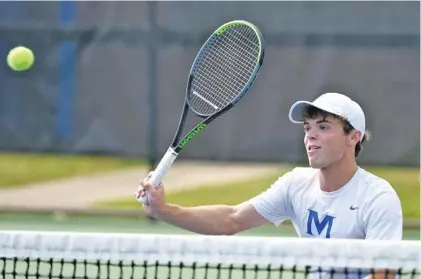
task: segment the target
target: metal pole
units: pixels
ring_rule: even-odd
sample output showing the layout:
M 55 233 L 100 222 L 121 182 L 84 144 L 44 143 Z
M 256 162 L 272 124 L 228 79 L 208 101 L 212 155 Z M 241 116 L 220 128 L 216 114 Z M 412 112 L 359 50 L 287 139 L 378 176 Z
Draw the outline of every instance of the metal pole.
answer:
M 149 133 L 149 153 L 148 151 L 149 169 L 151 170 L 155 169 L 157 162 L 157 142 L 158 138 L 157 131 L 157 119 L 158 115 L 157 100 L 157 50 L 156 52 L 158 42 L 157 41 L 158 26 L 156 20 L 157 10 L 157 6 L 158 2 L 153 1 L 148 2 L 150 28 L 150 32 L 149 36 L 150 42 L 148 45 L 149 88 L 149 104 L 150 110 Z
M 60 43 L 59 52 L 59 64 L 58 101 L 58 112 L 56 126 L 57 132 L 61 141 L 71 140 L 73 127 L 72 116 L 74 107 L 73 104 L 75 96 L 76 76 L 75 77 L 77 56 L 77 46 L 75 41 L 64 41 Z M 60 25 L 62 28 L 67 27 L 71 27 L 75 24 L 77 4 L 72 1 L 61 1 L 59 5 L 59 15 Z
M 149 133 L 149 167 L 150 171 L 155 169 L 157 162 L 157 143 L 158 139 L 157 130 L 157 119 L 158 115 L 157 98 L 157 56 L 158 38 L 157 40 L 158 32 L 158 26 L 156 20 L 157 10 L 157 6 L 158 2 L 150 1 L 148 4 L 149 12 L 150 32 L 149 36 L 150 42 L 148 45 L 149 86 L 149 104 L 150 110 Z M 148 216 L 151 222 L 156 223 L 156 220 L 153 218 Z

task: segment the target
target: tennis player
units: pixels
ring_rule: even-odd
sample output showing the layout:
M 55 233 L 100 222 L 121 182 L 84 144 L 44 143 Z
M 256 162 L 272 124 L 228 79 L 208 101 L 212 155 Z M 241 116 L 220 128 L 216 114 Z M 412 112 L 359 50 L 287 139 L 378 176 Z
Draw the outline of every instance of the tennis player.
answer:
M 270 222 L 278 226 L 286 220 L 290 219 L 298 235 L 307 238 L 337 238 L 377 240 L 401 240 L 403 221 L 400 200 L 391 185 L 385 180 L 369 172 L 358 166 L 356 159 L 362 150 L 363 143 L 368 140 L 370 135 L 366 127 L 365 115 L 360 105 L 345 95 L 337 93 L 325 93 L 317 98 L 314 102 L 300 101 L 292 105 L 289 114 L 290 121 L 303 125 L 304 133 L 304 144 L 310 167 L 297 167 L 279 178 L 265 191 L 254 197 L 235 206 L 221 205 L 207 205 L 195 207 L 185 207 L 166 203 L 163 185 L 156 189 L 147 183 L 147 178 L 141 182 L 140 193 L 144 195 L 143 189 L 149 190 L 150 206 L 144 206 L 145 211 L 151 216 L 187 230 L 201 234 L 214 235 L 232 235 Z

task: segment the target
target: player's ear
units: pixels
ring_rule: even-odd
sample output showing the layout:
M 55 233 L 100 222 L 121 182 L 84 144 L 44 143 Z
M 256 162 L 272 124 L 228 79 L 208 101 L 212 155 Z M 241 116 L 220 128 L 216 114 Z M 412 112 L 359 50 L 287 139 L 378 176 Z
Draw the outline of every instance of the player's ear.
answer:
M 357 130 L 353 130 L 349 133 L 348 140 L 350 145 L 354 146 L 360 142 L 362 135 L 363 134 L 359 131 Z

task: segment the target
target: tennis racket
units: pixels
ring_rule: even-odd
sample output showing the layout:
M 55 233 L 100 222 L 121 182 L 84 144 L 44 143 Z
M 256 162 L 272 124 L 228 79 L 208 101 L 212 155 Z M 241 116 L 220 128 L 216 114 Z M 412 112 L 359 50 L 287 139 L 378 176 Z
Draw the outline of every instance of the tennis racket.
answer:
M 259 29 L 249 22 L 241 20 L 235 20 L 224 24 L 214 31 L 201 48 L 191 67 L 187 83 L 185 100 L 178 126 L 175 136 L 169 148 L 157 166 L 149 181 L 152 186 L 158 186 L 181 151 L 196 135 L 205 129 L 208 124 L 231 109 L 248 92 L 262 65 L 264 58 L 264 39 Z M 189 109 L 203 120 L 192 129 L 183 137 L 181 137 L 189 110 Z M 136 192 L 136 199 L 144 204 L 148 204 L 147 193 L 142 197 Z

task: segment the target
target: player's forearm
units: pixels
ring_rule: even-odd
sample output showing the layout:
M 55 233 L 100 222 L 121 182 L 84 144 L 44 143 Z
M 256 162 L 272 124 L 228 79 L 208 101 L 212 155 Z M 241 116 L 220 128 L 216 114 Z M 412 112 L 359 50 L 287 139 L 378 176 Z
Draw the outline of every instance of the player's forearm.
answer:
M 234 208 L 230 206 L 220 205 L 216 205 L 192 207 L 184 207 L 168 204 L 158 213 L 158 219 L 168 223 L 196 233 L 210 235 L 228 235 L 236 233 L 236 226 L 232 216 L 234 216 Z

